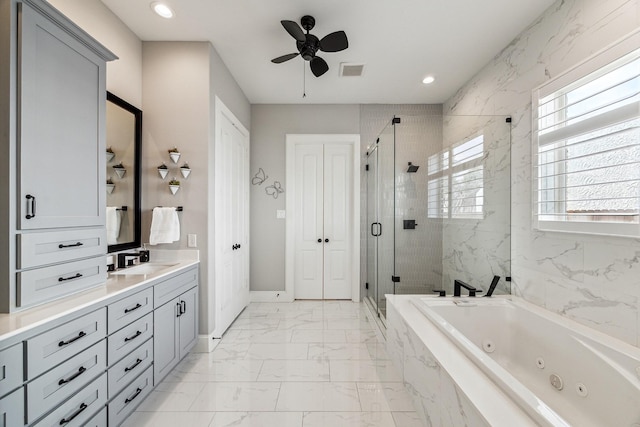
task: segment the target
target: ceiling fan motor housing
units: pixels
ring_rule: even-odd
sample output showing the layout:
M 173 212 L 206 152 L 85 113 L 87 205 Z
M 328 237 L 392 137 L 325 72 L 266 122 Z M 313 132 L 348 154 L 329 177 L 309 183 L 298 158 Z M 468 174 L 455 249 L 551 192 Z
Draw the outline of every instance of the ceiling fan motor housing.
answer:
M 306 39 L 304 43 L 299 41 L 296 42 L 298 50 L 300 54 L 304 60 L 309 61 L 314 58 L 319 48 L 319 39 L 315 36 L 311 34 L 305 34 Z

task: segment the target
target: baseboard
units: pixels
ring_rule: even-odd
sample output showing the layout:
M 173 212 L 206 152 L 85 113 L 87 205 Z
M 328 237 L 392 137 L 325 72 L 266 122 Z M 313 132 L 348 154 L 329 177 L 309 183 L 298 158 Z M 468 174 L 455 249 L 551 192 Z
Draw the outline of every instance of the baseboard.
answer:
M 219 343 L 221 339 L 214 339 L 212 335 L 199 335 L 198 340 L 192 352 L 201 353 L 208 353 L 212 352 Z
M 292 302 L 293 298 L 285 291 L 250 291 L 250 302 Z

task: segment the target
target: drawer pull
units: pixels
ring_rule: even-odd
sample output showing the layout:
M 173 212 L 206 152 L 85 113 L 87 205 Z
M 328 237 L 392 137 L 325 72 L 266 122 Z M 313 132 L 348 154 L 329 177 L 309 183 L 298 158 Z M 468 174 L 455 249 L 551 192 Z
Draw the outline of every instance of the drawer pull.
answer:
M 60 379 L 58 383 L 58 385 L 62 385 L 66 383 L 68 383 L 72 381 L 85 372 L 86 370 L 87 369 L 82 366 L 77 370 L 79 371 L 75 373 L 68 378 L 66 379 Z
M 76 247 L 83 246 L 83 244 L 82 242 L 78 242 L 74 244 L 70 244 L 66 245 L 64 244 L 60 244 L 57 246 L 61 249 L 65 248 Z
M 63 418 L 59 423 L 60 425 L 64 425 L 70 422 L 86 409 L 88 405 L 84 403 L 82 403 L 77 411 L 72 414 L 69 418 Z
M 142 332 L 138 330 L 133 336 L 125 338 L 124 341 L 127 342 L 133 340 L 142 334 Z
M 135 363 L 131 366 L 130 367 L 126 367 L 124 371 L 127 372 L 128 372 L 134 369 L 141 363 L 142 363 L 142 359 L 138 358 L 137 358 Z
M 70 344 L 79 339 L 87 335 L 84 331 L 81 331 L 76 337 L 72 338 L 67 341 L 60 341 L 58 344 L 59 348 L 60 347 Z
M 139 303 L 137 303 L 134 307 L 125 309 L 124 312 L 126 314 L 134 311 L 142 307 L 143 306 Z
M 180 308 L 181 314 L 187 313 L 186 312 L 186 302 L 182 300 L 180 302 Z
M 142 389 L 141 388 L 137 388 L 136 392 L 131 397 L 126 399 L 125 402 L 125 404 L 127 404 L 133 401 L 142 391 Z
M 59 277 L 58 280 L 60 282 L 64 281 L 71 280 L 83 277 L 84 276 L 80 273 L 78 273 L 75 275 L 70 277 L 62 278 L 64 277 Z
M 181 302 L 178 302 L 176 303 L 177 307 L 177 313 L 176 317 L 180 317 L 183 313 L 182 312 L 182 307 L 180 303 Z

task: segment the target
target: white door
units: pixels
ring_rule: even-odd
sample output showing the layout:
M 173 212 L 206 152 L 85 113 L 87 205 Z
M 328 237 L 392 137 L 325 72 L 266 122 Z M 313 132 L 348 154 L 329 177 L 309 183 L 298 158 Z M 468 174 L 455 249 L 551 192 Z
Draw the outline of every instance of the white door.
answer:
M 296 299 L 350 299 L 352 295 L 352 279 L 351 272 L 353 225 L 352 221 L 353 203 L 353 147 L 346 144 L 315 143 L 297 145 L 295 150 L 294 229 L 294 275 Z
M 215 321 L 214 337 L 219 338 L 241 312 L 249 304 L 249 238 L 248 234 L 249 224 L 248 212 L 249 198 L 249 134 L 228 109 L 217 99 L 216 107 L 215 180 L 215 248 Z

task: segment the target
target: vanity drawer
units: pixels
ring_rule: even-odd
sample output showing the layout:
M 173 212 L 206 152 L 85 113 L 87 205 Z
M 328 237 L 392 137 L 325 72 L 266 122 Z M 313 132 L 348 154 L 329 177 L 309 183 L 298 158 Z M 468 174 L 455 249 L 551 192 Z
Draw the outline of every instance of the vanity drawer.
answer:
M 107 309 L 108 323 L 108 333 L 110 334 L 116 331 L 153 310 L 153 288 L 151 287 L 145 290 L 108 305 Z
M 82 388 L 93 379 L 106 370 L 106 339 L 85 350 L 62 364 L 54 368 L 27 384 L 27 399 L 28 403 L 27 414 L 28 421 L 32 422 L 46 412 Z
M 19 389 L 1 399 L 0 400 L 0 427 L 7 427 L 22 426 L 25 424 L 24 403 L 25 400 L 23 387 Z
M 153 313 L 148 313 L 147 315 L 116 332 L 108 337 L 108 362 L 111 366 L 130 352 L 139 346 L 148 339 L 153 336 Z
M 154 285 L 154 306 L 155 308 L 159 307 L 192 288 L 198 285 L 198 270 L 196 267 L 185 272 Z
M 153 361 L 153 340 L 149 339 L 141 346 L 127 355 L 119 362 L 108 369 L 108 389 L 109 399 L 114 396 L 127 384 L 149 366 Z
M 17 306 L 22 307 L 50 301 L 58 298 L 105 282 L 107 278 L 105 256 L 35 269 L 17 273 Z
M 22 385 L 24 377 L 23 363 L 23 347 L 21 343 L 0 351 L 0 396 L 4 395 L 21 385 Z
M 104 228 L 77 230 L 29 233 L 17 234 L 17 269 L 26 269 L 44 265 L 64 262 L 101 255 L 107 253 L 106 232 Z
M 150 366 L 135 380 L 121 391 L 109 404 L 108 409 L 109 424 L 113 426 L 119 426 L 126 418 L 146 397 L 151 391 L 153 387 L 153 368 Z
M 103 406 L 102 410 L 95 415 L 88 421 L 84 424 L 84 427 L 108 427 L 107 412 L 107 408 Z
M 43 333 L 27 340 L 27 378 L 32 379 L 73 356 L 104 338 L 106 334 L 106 308 L 101 308 Z
M 107 385 L 106 372 L 94 381 L 74 395 L 68 400 L 59 406 L 52 412 L 33 426 L 42 427 L 61 426 L 70 427 L 85 426 L 87 421 L 93 419 L 96 412 L 102 409 L 107 401 Z

